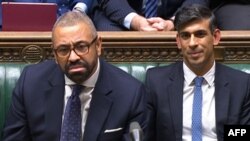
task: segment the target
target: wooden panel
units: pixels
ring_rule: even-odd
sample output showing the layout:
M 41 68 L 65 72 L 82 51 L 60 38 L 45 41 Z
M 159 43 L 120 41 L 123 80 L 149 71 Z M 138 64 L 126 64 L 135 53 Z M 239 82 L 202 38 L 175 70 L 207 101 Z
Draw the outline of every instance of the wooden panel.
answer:
M 98 34 L 102 37 L 103 45 L 103 51 L 102 55 L 107 61 L 112 62 L 172 62 L 177 60 L 181 60 L 182 56 L 176 46 L 175 35 L 176 37 L 176 32 L 172 31 L 170 32 L 99 32 Z M 51 32 L 0 32 L 0 62 L 21 62 L 32 63 L 39 62 L 45 59 L 53 59 L 53 54 L 51 48 Z M 233 63 L 237 62 L 242 63 L 250 63 L 250 31 L 222 31 L 222 37 L 221 41 L 219 45 L 215 47 L 215 55 L 217 60 L 224 63 Z

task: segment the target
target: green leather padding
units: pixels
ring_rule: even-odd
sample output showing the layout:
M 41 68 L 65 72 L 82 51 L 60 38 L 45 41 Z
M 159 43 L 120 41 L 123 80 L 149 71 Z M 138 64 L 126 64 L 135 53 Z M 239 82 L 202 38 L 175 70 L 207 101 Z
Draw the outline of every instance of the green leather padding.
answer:
M 26 64 L 0 64 L 0 141 L 1 139 L 2 133 L 2 129 L 4 122 L 6 113 L 7 113 L 10 102 L 12 91 L 15 86 L 16 82 L 18 79 L 20 75 L 23 68 Z
M 0 64 L 0 139 L 1 141 L 2 130 L 7 111 L 9 106 L 13 88 L 14 88 L 17 81 L 23 69 L 27 64 L 14 64 L 8 63 L 10 64 L 5 63 L 7 64 Z M 145 77 L 146 71 L 149 68 L 168 65 L 167 63 L 150 63 L 136 62 L 134 63 L 112 63 L 116 66 L 120 68 L 126 72 L 130 74 L 139 80 L 143 82 L 145 81 Z M 234 68 L 250 73 L 250 64 L 225 64 L 227 65 Z M 32 74 L 35 75 L 37 74 Z
M 145 78 L 146 70 L 149 68 L 160 66 L 167 65 L 167 63 L 113 63 L 113 64 L 126 72 L 130 74 L 139 80 L 143 82 L 145 81 Z

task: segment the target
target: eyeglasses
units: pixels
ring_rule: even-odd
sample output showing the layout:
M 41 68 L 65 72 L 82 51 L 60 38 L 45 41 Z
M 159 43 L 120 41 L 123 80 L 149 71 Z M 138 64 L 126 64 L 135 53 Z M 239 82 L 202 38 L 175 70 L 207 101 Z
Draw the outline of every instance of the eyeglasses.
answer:
M 82 42 L 80 42 L 75 45 L 74 46 L 72 49 L 67 45 L 65 45 L 61 46 L 56 49 L 54 49 L 54 51 L 58 57 L 66 57 L 67 55 L 67 58 L 70 54 L 72 50 L 78 55 L 80 56 L 83 55 L 87 54 L 89 51 L 89 47 L 96 41 L 97 37 L 97 35 L 90 43 Z

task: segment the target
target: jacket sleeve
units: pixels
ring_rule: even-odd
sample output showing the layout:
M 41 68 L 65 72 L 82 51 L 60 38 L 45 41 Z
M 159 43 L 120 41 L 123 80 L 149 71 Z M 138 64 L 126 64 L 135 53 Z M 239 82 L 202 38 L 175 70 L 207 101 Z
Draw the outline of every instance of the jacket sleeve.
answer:
M 106 16 L 107 17 L 112 21 L 116 22 L 122 25 L 125 17 L 130 13 L 132 12 L 139 12 L 140 10 L 140 5 L 134 6 L 137 7 L 137 11 L 133 8 L 132 7 L 127 0 L 98 0 L 98 3 L 102 10 Z M 142 3 L 138 3 L 141 4 L 142 6 Z

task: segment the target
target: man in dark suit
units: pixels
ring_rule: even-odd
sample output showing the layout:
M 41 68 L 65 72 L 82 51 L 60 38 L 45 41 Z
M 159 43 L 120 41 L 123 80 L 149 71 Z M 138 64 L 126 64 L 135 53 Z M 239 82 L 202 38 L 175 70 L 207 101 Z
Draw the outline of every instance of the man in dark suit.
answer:
M 210 7 L 213 11 L 215 15 L 218 22 L 218 27 L 222 30 L 250 30 L 250 0 L 210 0 Z
M 175 18 L 175 25 L 177 30 L 177 34 L 176 38 L 178 47 L 181 51 L 183 55 L 183 61 L 171 64 L 168 66 L 161 67 L 148 70 L 146 78 L 146 84 L 148 91 L 148 125 L 146 135 L 146 141 L 170 141 L 195 140 L 191 137 L 198 137 L 193 135 L 194 131 L 200 135 L 201 139 L 212 141 L 223 141 L 224 130 L 224 125 L 229 124 L 250 124 L 250 74 L 236 70 L 215 62 L 214 50 L 214 46 L 218 44 L 220 39 L 220 30 L 216 27 L 214 14 L 208 8 L 198 5 L 192 5 L 182 8 L 177 14 Z M 194 81 L 197 77 L 202 80 L 199 86 L 194 86 Z M 199 107 L 200 118 L 196 118 L 198 112 L 192 110 Z M 197 101 L 196 96 L 200 96 L 200 106 L 196 105 Z M 199 121 L 199 124 L 195 124 L 195 121 Z M 198 106 L 192 108 L 194 105 Z
M 157 16 L 155 17 L 146 17 L 149 18 L 148 21 L 152 27 L 157 29 L 159 31 L 167 31 L 174 30 L 174 26 L 173 22 L 175 17 L 176 12 L 183 7 L 187 6 L 188 5 L 193 4 L 208 5 L 207 0 L 159 0 L 159 2 L 157 10 Z M 146 1 L 148 0 L 144 0 Z
M 56 60 L 50 60 L 37 64 L 26 67 L 23 71 L 13 93 L 10 110 L 5 124 L 4 131 L 3 141 L 11 141 L 15 140 L 24 141 L 66 141 L 62 138 L 68 138 L 67 141 L 73 141 L 74 137 L 72 138 L 64 137 L 69 134 L 76 135 L 80 135 L 77 141 L 128 141 L 129 123 L 136 121 L 144 128 L 144 118 L 143 120 L 144 106 L 144 94 L 145 90 L 143 84 L 125 72 L 107 63 L 99 58 L 101 54 L 101 37 L 98 36 L 95 28 L 92 22 L 86 15 L 79 12 L 68 12 L 57 20 L 52 31 L 52 42 L 53 50 Z M 72 97 L 71 92 L 71 87 L 76 84 L 84 87 L 79 96 Z M 68 105 L 73 103 L 72 98 L 79 99 L 75 101 L 80 103 L 80 107 L 71 114 L 67 114 L 69 109 Z M 66 125 L 68 118 L 74 117 L 73 122 L 79 121 L 79 117 L 76 117 L 78 111 L 80 116 L 80 124 L 75 124 Z M 73 125 L 77 126 L 81 128 L 72 127 L 71 134 L 69 128 Z M 79 128 L 78 133 L 73 132 Z
M 90 15 L 98 31 L 125 31 L 129 30 L 144 31 L 166 31 L 174 29 L 173 22 L 174 16 L 176 12 L 179 8 L 192 3 L 201 4 L 207 5 L 206 0 L 177 0 L 179 1 L 173 0 L 159 0 L 159 4 L 158 13 L 157 17 L 146 19 L 150 17 L 143 17 L 144 13 L 143 6 L 147 0 L 133 0 L 94 0 Z
M 93 3 L 90 14 L 91 18 L 93 21 L 98 31 L 126 31 L 130 30 L 143 31 L 156 31 L 156 29 L 152 28 L 147 21 L 142 15 L 142 1 L 144 0 L 94 0 Z

